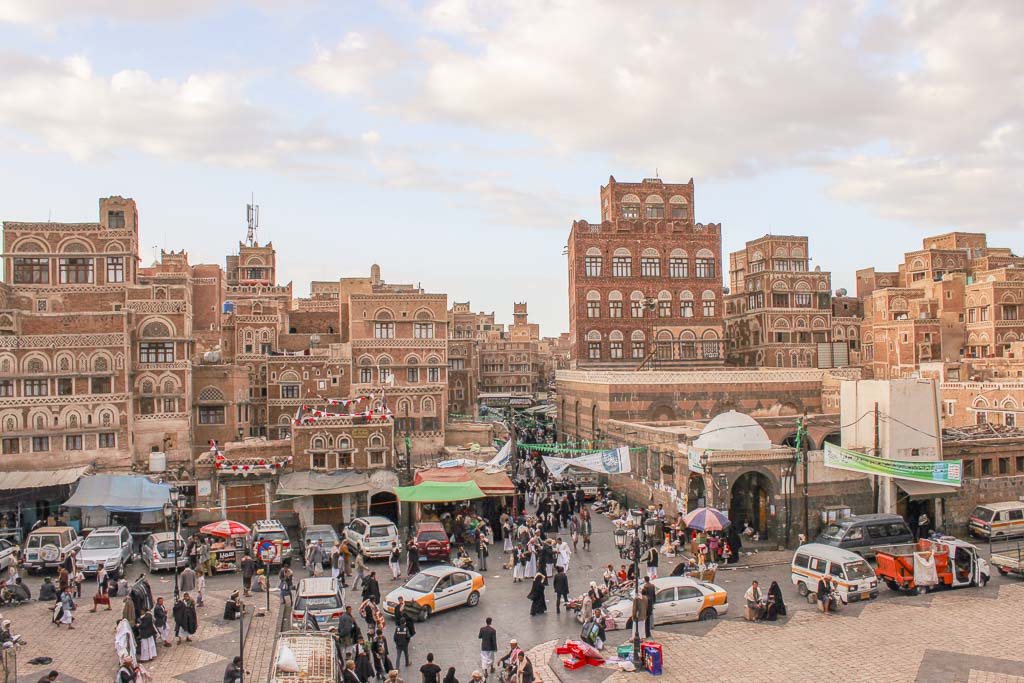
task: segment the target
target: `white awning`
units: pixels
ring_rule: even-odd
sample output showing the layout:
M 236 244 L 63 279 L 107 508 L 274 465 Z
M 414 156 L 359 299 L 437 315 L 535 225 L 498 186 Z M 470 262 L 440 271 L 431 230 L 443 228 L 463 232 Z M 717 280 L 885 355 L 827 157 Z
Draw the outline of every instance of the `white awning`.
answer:
M 307 470 L 280 475 L 276 496 L 299 496 L 340 494 L 367 491 L 371 488 L 369 479 L 365 474 L 356 472 L 335 472 L 331 473 L 310 471 Z
M 34 471 L 16 471 L 0 472 L 0 490 L 16 490 L 66 485 L 76 482 L 89 470 L 89 465 L 79 467 L 56 470 Z
M 894 483 L 907 494 L 911 500 L 924 500 L 932 498 L 958 494 L 961 491 L 959 487 L 912 480 L 900 479 L 893 479 Z

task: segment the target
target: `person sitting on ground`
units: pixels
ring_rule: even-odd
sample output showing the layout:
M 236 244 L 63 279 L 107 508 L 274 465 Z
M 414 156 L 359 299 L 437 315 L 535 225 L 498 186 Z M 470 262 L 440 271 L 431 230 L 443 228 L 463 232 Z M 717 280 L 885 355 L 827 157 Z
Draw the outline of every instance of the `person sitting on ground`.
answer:
M 757 621 L 761 619 L 763 615 L 763 595 L 755 579 L 744 595 L 744 599 L 746 602 L 746 618 L 751 621 Z
M 827 574 L 822 577 L 818 584 L 816 592 L 817 599 L 823 612 L 827 614 L 831 611 L 831 593 L 833 589 L 830 575 Z
M 50 577 L 44 577 L 42 586 L 40 588 L 39 597 L 39 601 L 50 602 L 55 602 L 57 599 L 57 594 L 56 589 Z
M 769 621 L 776 621 L 778 617 L 786 615 L 786 609 L 781 589 L 776 581 L 772 581 L 767 596 L 765 619 Z
M 223 618 L 227 620 L 237 620 L 243 611 L 243 604 L 240 598 L 239 591 L 235 590 L 231 594 L 225 604 L 223 615 Z
M 23 602 L 31 600 L 31 592 L 27 585 L 24 584 L 20 576 L 15 576 L 13 585 L 8 585 L 14 601 Z

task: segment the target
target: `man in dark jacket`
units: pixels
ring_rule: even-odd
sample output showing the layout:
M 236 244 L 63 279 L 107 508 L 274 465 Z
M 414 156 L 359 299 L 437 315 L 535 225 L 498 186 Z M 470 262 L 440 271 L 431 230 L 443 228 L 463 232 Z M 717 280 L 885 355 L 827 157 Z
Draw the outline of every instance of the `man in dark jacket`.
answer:
M 566 604 L 568 612 L 569 592 L 568 578 L 564 571 L 563 567 L 557 565 L 556 570 L 556 574 L 553 580 L 553 587 L 556 599 L 556 613 L 560 613 L 560 607 L 563 601 Z
M 818 583 L 816 592 L 818 601 L 822 606 L 824 612 L 828 613 L 831 607 L 830 600 L 830 594 L 832 589 L 830 576 L 826 574 L 822 578 Z
M 396 651 L 396 657 L 394 665 L 397 668 L 401 666 L 401 658 L 404 653 L 406 666 L 410 666 L 410 661 L 408 649 L 411 639 L 415 634 L 415 629 L 413 621 L 408 615 L 403 612 L 396 611 L 396 625 L 393 640 Z
M 656 590 L 650 579 L 646 579 L 642 590 L 642 594 L 646 601 L 645 632 L 645 637 L 650 638 L 653 621 L 653 614 L 655 602 Z
M 380 604 L 380 591 L 378 582 L 374 571 L 371 571 L 368 577 L 364 578 L 361 595 L 363 600 L 367 600 L 368 599 L 375 604 Z
M 487 616 L 485 624 L 479 631 L 478 636 L 481 642 L 481 668 L 485 678 L 494 671 L 494 661 L 497 651 L 497 638 L 496 631 L 492 625 L 492 618 Z
M 239 683 L 243 680 L 242 675 L 242 658 L 239 656 L 235 656 L 224 672 L 223 683 Z

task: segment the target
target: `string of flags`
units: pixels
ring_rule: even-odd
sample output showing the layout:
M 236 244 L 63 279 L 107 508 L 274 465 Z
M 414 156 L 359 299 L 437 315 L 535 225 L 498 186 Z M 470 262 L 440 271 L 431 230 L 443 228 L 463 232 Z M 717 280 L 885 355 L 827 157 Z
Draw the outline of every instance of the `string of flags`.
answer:
M 261 458 L 252 463 L 234 463 L 230 462 L 219 448 L 215 439 L 209 441 L 211 451 L 215 457 L 215 468 L 219 470 L 226 470 L 246 472 L 254 470 L 263 469 L 269 470 L 282 468 L 286 464 L 290 464 L 293 460 L 293 456 L 289 455 L 286 459 L 274 460 L 272 461 Z
M 343 417 L 356 418 L 365 418 L 369 423 L 378 422 L 385 423 L 393 419 L 393 414 L 391 410 L 385 407 L 376 409 L 368 409 L 363 411 L 348 413 L 342 413 L 330 412 L 312 408 L 307 405 L 303 405 L 294 421 L 294 425 L 298 426 L 314 424 L 320 419 Z M 308 416 L 302 413 L 310 413 Z

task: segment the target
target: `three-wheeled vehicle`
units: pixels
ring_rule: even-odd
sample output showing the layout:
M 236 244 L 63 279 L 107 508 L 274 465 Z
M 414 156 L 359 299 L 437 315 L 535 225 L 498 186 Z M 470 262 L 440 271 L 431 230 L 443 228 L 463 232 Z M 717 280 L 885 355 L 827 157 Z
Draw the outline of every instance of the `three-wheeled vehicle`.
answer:
M 903 590 L 913 593 L 924 593 L 933 588 L 944 587 L 954 588 L 972 586 L 984 586 L 990 575 L 989 563 L 981 557 L 977 546 L 946 535 L 936 540 L 924 539 L 914 543 L 872 547 L 876 555 L 876 575 L 892 590 Z

